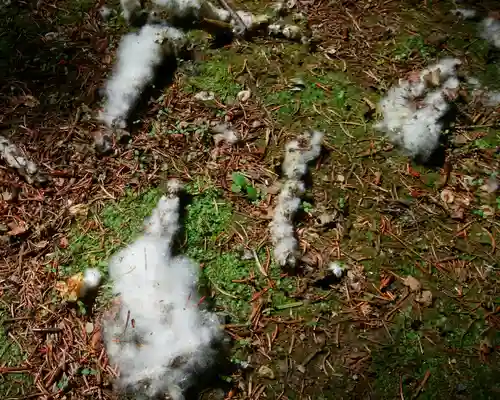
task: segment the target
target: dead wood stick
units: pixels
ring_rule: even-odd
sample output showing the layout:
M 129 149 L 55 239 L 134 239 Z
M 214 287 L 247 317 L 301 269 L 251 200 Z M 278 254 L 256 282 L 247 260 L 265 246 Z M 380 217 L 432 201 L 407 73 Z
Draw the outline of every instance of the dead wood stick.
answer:
M 218 0 L 219 4 L 227 11 L 231 14 L 232 18 L 240 25 L 241 32 L 237 32 L 243 36 L 246 32 L 248 27 L 246 25 L 243 20 L 238 13 L 233 10 L 225 0 Z

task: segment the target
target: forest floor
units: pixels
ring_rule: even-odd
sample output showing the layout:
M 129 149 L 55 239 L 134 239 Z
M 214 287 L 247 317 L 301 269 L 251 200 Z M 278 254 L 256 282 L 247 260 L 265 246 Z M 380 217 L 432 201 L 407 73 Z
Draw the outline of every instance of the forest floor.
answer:
M 232 339 L 232 371 L 221 374 L 217 387 L 200 394 L 205 399 L 490 399 L 500 397 L 500 282 L 499 278 L 500 196 L 487 188 L 499 170 L 500 120 L 497 112 L 463 104 L 451 133 L 444 163 L 434 169 L 413 164 L 372 128 L 377 117 L 373 107 L 399 78 L 445 56 L 461 58 L 470 72 L 491 89 L 500 89 L 500 61 L 477 33 L 477 22 L 462 21 L 451 13 L 452 2 L 370 0 L 342 1 L 296 1 L 296 11 L 304 14 L 320 39 L 314 52 L 290 41 L 257 37 L 250 41 L 238 40 L 222 48 L 213 48 L 204 32 L 192 33 L 196 59 L 180 63 L 172 83 L 137 114 L 130 143 L 116 144 L 112 155 L 100 156 L 94 151 L 92 135 L 99 128 L 92 115 L 100 106 L 99 91 L 110 68 L 120 35 L 128 29 L 120 16 L 103 23 L 96 3 L 88 0 L 20 2 L 0 11 L 0 133 L 8 135 L 48 173 L 51 182 L 42 188 L 28 184 L 14 172 L 0 165 L 0 394 L 3 399 L 49 398 L 53 399 L 114 398 L 111 385 L 116 372 L 108 363 L 101 341 L 99 317 L 110 301 L 107 281 L 94 310 L 62 304 L 55 283 L 88 267 L 99 267 L 105 275 L 109 256 L 140 233 L 143 220 L 155 206 L 167 178 L 180 177 L 193 197 L 187 209 L 184 252 L 200 263 L 216 311 L 227 316 L 226 332 Z M 298 220 L 298 234 L 302 255 L 300 273 L 282 272 L 273 260 L 268 228 L 277 191 L 284 144 L 305 130 L 315 128 L 325 131 L 324 151 L 316 162 Z M 215 145 L 209 128 L 212 121 L 230 122 L 242 140 L 237 146 Z M 332 260 L 342 263 L 350 272 L 340 281 L 332 280 L 327 267 Z M 237 7 L 264 13 L 267 1 L 238 1 Z M 215 101 L 203 105 L 193 97 L 199 91 L 214 92 Z M 246 88 L 252 93 L 245 103 L 236 101 L 237 94 Z

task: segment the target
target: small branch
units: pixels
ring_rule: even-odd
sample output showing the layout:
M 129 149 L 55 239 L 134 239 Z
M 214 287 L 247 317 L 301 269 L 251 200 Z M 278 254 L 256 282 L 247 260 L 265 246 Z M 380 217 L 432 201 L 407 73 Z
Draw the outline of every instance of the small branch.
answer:
M 238 13 L 233 10 L 225 0 L 218 0 L 219 4 L 227 11 L 231 14 L 232 18 L 238 23 L 240 27 L 240 31 L 237 33 L 242 36 L 246 33 L 248 27 L 247 27 L 242 19 Z

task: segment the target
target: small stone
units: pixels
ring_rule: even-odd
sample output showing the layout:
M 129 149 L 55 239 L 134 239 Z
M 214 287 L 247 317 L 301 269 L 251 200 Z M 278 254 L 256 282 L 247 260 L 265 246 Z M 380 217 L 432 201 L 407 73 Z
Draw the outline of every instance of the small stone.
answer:
M 87 334 L 91 334 L 94 330 L 94 324 L 91 322 L 87 322 L 85 326 L 85 329 Z
M 274 378 L 275 380 L 275 375 L 272 369 L 269 367 L 265 365 L 262 365 L 258 370 L 258 372 L 257 372 L 260 377 L 273 380 Z

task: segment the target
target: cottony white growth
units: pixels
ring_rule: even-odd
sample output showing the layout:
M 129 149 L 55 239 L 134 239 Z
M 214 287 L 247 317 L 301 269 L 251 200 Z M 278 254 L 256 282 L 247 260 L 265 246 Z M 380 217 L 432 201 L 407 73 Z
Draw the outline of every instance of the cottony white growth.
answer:
M 300 199 L 306 189 L 302 180 L 307 170 L 308 163 L 312 161 L 320 155 L 323 133 L 315 131 L 310 135 L 308 134 L 301 135 L 298 139 L 287 144 L 285 156 L 282 168 L 286 179 L 277 200 L 277 204 L 274 213 L 273 219 L 270 224 L 270 229 L 271 237 L 274 247 L 274 256 L 277 263 L 281 266 L 295 266 L 298 253 L 298 245 L 293 224 L 293 219 L 300 206 Z
M 230 15 L 228 11 L 214 6 L 211 2 L 203 0 L 153 0 L 154 5 L 165 12 L 170 20 L 183 20 L 191 22 L 200 22 L 203 18 L 214 20 L 229 21 Z M 130 22 L 143 10 L 139 0 L 121 0 L 121 6 L 123 10 L 124 16 L 127 22 Z
M 92 292 L 96 292 L 99 287 L 102 278 L 101 274 L 99 270 L 95 268 L 89 268 L 84 271 L 82 285 L 80 289 L 79 297 L 85 297 L 88 293 Z
M 163 24 L 153 25 L 149 24 L 142 27 L 138 33 L 130 33 L 124 36 L 118 48 L 117 61 L 111 76 L 106 85 L 106 100 L 104 110 L 100 115 L 100 121 L 110 128 L 125 129 L 129 115 L 145 89 L 153 82 L 157 70 L 167 56 L 174 54 L 185 42 L 185 35 L 180 31 L 170 26 Z
M 484 39 L 491 43 L 495 47 L 500 49 L 500 21 L 496 19 L 492 18 L 486 18 L 481 22 L 480 27 L 480 36 Z
M 222 20 L 227 21 L 229 18 L 229 12 L 214 6 L 211 2 L 204 0 L 153 0 L 154 3 L 168 13 L 169 17 L 181 19 L 190 19 L 194 22 L 198 22 L 205 18 L 215 20 Z
M 344 272 L 344 268 L 343 267 L 339 262 L 335 261 L 336 262 L 331 262 L 329 265 L 329 269 L 337 278 L 341 278 Z
M 109 264 L 109 274 L 114 283 L 114 292 L 119 298 L 120 311 L 117 316 L 103 320 L 105 344 L 111 363 L 116 364 L 120 372 L 118 383 L 121 388 L 133 391 L 148 398 L 168 394 L 175 400 L 183 399 L 183 392 L 192 384 L 196 374 L 205 371 L 212 366 L 216 354 L 211 345 L 221 338 L 222 333 L 218 319 L 214 314 L 204 311 L 197 292 L 197 285 L 199 266 L 187 257 L 172 254 L 172 243 L 179 229 L 179 213 L 180 201 L 178 195 L 180 186 L 175 180 L 169 183 L 168 195 L 161 198 L 151 216 L 146 222 L 144 235 L 112 257 Z
M 473 9 L 465 8 L 458 8 L 454 10 L 452 10 L 452 12 L 453 14 L 463 19 L 470 19 L 476 17 L 477 13 L 477 11 Z
M 375 127 L 385 133 L 391 141 L 402 148 L 410 156 L 426 162 L 438 147 L 443 126 L 443 119 L 450 109 L 449 100 L 459 88 L 459 81 L 455 71 L 461 63 L 458 59 L 446 58 L 422 71 L 419 75 L 410 80 L 400 80 L 399 85 L 391 88 L 385 98 L 381 100 L 379 106 L 384 118 Z

